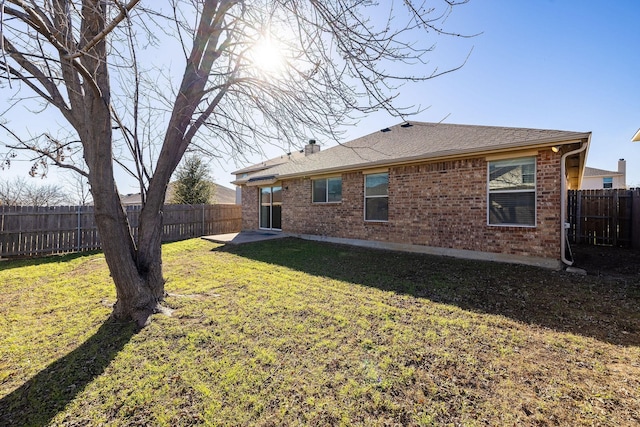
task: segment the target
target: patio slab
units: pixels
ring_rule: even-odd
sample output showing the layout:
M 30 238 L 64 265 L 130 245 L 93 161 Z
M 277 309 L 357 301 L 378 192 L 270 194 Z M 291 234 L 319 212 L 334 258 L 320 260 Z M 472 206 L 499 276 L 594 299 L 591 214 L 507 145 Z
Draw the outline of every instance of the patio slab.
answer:
M 235 245 L 275 239 L 289 237 L 288 234 L 276 231 L 260 230 L 251 230 L 235 233 L 221 234 L 215 235 L 203 236 L 202 239 L 218 243 L 227 244 L 233 244 Z

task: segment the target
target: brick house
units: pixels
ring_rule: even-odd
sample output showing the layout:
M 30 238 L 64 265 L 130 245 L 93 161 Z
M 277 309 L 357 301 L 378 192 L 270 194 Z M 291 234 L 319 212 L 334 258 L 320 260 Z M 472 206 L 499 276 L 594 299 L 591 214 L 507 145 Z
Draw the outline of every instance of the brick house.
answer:
M 565 255 L 565 240 L 562 233 L 566 190 L 580 188 L 591 133 L 549 130 L 413 122 L 394 126 L 322 151 L 313 140 L 301 151 L 236 171 L 236 183 L 241 189 L 243 230 L 277 230 L 303 238 L 388 249 L 428 253 L 467 258 L 531 264 L 554 268 L 573 263 Z

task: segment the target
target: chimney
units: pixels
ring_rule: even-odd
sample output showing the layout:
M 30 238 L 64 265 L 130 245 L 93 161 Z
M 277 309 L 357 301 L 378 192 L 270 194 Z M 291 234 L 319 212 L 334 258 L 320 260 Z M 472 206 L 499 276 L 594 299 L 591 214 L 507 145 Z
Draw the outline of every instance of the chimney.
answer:
M 314 153 L 316 153 L 320 151 L 320 146 L 316 144 L 316 140 L 314 139 L 310 139 L 308 143 L 305 147 L 304 150 L 305 156 L 308 156 Z
M 624 159 L 619 159 L 618 162 L 618 173 L 625 174 L 626 172 L 626 160 Z
M 624 159 L 619 159 L 618 164 L 618 173 L 622 174 L 623 185 L 625 189 L 626 187 L 626 160 Z

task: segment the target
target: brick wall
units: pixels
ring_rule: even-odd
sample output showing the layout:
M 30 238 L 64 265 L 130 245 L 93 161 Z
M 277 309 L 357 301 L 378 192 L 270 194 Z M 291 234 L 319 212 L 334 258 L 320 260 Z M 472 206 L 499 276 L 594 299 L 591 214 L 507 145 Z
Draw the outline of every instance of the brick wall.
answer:
M 242 230 L 254 230 L 259 228 L 259 188 L 252 186 L 253 187 L 241 186 L 242 212 Z
M 535 228 L 487 226 L 487 161 L 483 158 L 478 158 L 393 167 L 389 169 L 389 221 L 384 223 L 364 222 L 364 177 L 361 171 L 342 174 L 342 199 L 341 203 L 315 204 L 311 202 L 311 179 L 302 178 L 283 181 L 283 203 L 282 226 L 284 232 L 410 244 L 438 247 L 558 259 L 560 255 L 560 155 L 547 150 L 537 155 L 537 224 Z M 257 228 L 258 193 L 255 187 L 243 187 L 243 228 Z

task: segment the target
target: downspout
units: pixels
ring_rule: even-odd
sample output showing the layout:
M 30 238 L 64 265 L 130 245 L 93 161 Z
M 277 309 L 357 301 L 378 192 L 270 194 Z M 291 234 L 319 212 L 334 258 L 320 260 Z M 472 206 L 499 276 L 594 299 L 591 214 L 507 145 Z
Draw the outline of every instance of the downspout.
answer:
M 566 197 L 567 193 L 566 164 L 567 157 L 583 152 L 588 146 L 588 141 L 586 141 L 577 149 L 563 154 L 561 158 L 561 216 L 561 261 L 568 266 L 572 266 L 574 262 L 573 260 L 568 260 L 565 255 L 566 249 L 566 242 L 567 238 L 565 225 L 566 221 L 566 213 L 567 205 Z

